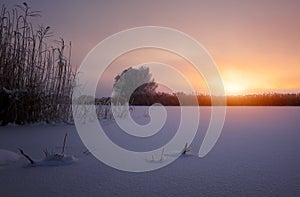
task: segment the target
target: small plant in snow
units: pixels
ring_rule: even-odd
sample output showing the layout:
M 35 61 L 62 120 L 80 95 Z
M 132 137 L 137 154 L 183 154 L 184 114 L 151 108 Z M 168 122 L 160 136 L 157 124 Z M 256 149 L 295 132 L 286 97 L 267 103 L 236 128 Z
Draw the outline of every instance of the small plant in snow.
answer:
M 43 160 L 37 161 L 34 160 L 21 149 L 19 148 L 20 153 L 30 162 L 30 165 L 34 166 L 53 165 L 62 165 L 69 164 L 73 163 L 76 159 L 72 156 L 65 155 L 65 149 L 67 136 L 67 132 L 64 137 L 62 149 L 60 153 L 52 152 L 50 154 L 47 148 L 44 151 L 45 158 Z

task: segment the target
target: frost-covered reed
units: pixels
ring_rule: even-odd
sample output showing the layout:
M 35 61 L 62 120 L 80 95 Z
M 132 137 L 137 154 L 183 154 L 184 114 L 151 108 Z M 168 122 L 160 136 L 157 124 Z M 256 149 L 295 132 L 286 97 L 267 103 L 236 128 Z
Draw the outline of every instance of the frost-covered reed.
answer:
M 31 11 L 30 7 L 24 3 L 9 11 L 4 5 L 0 12 L 0 89 L 2 97 L 6 94 L 8 98 L 0 111 L 0 123 L 5 124 L 9 122 L 16 123 L 21 123 L 41 121 L 58 121 L 70 119 L 71 101 L 71 95 L 73 90 L 75 74 L 70 62 L 71 54 L 71 43 L 67 44 L 62 40 L 49 42 L 49 37 L 53 37 L 49 26 L 45 27 L 41 24 L 36 31 L 30 21 L 32 17 L 39 16 L 40 12 L 36 11 Z

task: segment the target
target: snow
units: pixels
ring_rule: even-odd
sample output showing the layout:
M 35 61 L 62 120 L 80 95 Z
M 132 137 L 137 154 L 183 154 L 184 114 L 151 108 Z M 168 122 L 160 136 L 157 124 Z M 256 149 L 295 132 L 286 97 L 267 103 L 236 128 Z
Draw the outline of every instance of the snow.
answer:
M 112 168 L 99 161 L 91 154 L 86 149 L 82 143 L 74 125 L 64 124 L 51 125 L 40 124 L 21 126 L 12 126 L 0 127 L 0 196 L 300 196 L 300 108 L 296 107 L 228 107 L 226 121 L 221 135 L 215 147 L 204 158 L 199 158 L 197 154 L 207 128 L 210 115 L 209 107 L 201 107 L 201 115 L 200 124 L 197 135 L 190 146 L 191 152 L 181 156 L 174 162 L 163 168 L 152 172 L 138 173 L 123 172 Z M 102 120 L 102 126 L 106 128 L 109 137 L 121 147 L 131 150 L 146 151 L 163 146 L 174 134 L 180 115 L 177 107 L 167 107 L 167 111 L 173 115 L 168 116 L 166 124 L 159 133 L 146 139 L 133 138 L 124 132 L 118 130 L 115 122 L 111 120 Z M 66 165 L 39 165 L 35 167 L 28 167 L 28 162 L 24 157 L 18 158 L 18 148 L 21 148 L 36 161 L 48 164 L 45 160 L 43 150 L 48 147 L 49 152 L 60 152 L 66 131 L 68 136 L 65 150 L 67 157 L 71 162 Z M 165 151 L 161 162 L 161 154 L 154 155 L 154 159 L 145 157 L 149 163 L 164 162 L 170 157 L 176 157 L 180 150 Z M 136 107 L 133 117 L 139 124 L 147 124 L 149 117 L 145 115 L 145 107 Z
M 0 149 L 0 166 L 4 165 L 8 165 L 17 161 L 20 157 L 19 155 L 11 151 L 7 150 Z
M 14 94 L 18 93 L 16 94 L 22 93 L 20 94 L 24 93 L 22 94 L 28 93 L 28 90 L 26 88 L 18 89 L 9 89 L 3 88 L 3 90 L 5 93 L 10 95 Z

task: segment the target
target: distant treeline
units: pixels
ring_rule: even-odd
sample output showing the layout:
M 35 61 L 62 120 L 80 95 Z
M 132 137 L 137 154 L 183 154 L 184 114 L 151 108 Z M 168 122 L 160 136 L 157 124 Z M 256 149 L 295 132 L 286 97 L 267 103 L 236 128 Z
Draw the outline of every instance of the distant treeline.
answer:
M 290 93 L 284 94 L 275 93 L 273 94 L 258 94 L 239 96 L 228 96 L 227 99 L 227 105 L 230 106 L 300 106 L 300 93 L 294 94 Z
M 285 94 L 275 93 L 271 93 L 269 94 L 262 94 L 240 95 L 236 95 L 226 96 L 227 106 L 300 106 L 300 93 L 289 93 Z M 176 106 L 183 105 L 185 106 L 194 105 L 193 98 L 195 95 L 181 93 L 173 94 L 164 93 L 158 92 L 159 93 L 145 94 L 142 93 L 136 94 L 130 98 L 130 105 L 143 105 L 147 106 L 151 105 L 155 103 L 160 103 L 166 106 Z M 200 106 L 211 106 L 211 100 L 212 100 L 210 95 L 196 95 L 197 101 Z M 106 98 L 97 99 L 97 102 L 103 104 L 108 104 L 110 97 L 104 97 Z M 221 97 L 216 96 L 216 100 Z

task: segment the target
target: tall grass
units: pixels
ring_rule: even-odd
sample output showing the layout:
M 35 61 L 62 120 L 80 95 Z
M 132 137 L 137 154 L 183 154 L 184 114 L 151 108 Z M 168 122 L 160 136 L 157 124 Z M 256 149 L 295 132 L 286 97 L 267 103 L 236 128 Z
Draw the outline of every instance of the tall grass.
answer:
M 70 62 L 71 54 L 71 43 L 66 44 L 63 39 L 53 42 L 48 41 L 52 34 L 49 27 L 40 26 L 36 31 L 30 22 L 30 18 L 39 16 L 39 12 L 30 10 L 29 6 L 25 3 L 13 9 L 9 10 L 3 5 L 0 14 L 0 91 L 2 90 L 9 94 L 9 102 L 7 108 L 7 113 L 0 120 L 4 123 L 12 122 L 21 123 L 41 121 L 60 121 L 69 119 L 71 112 L 71 96 L 73 89 L 75 74 Z

